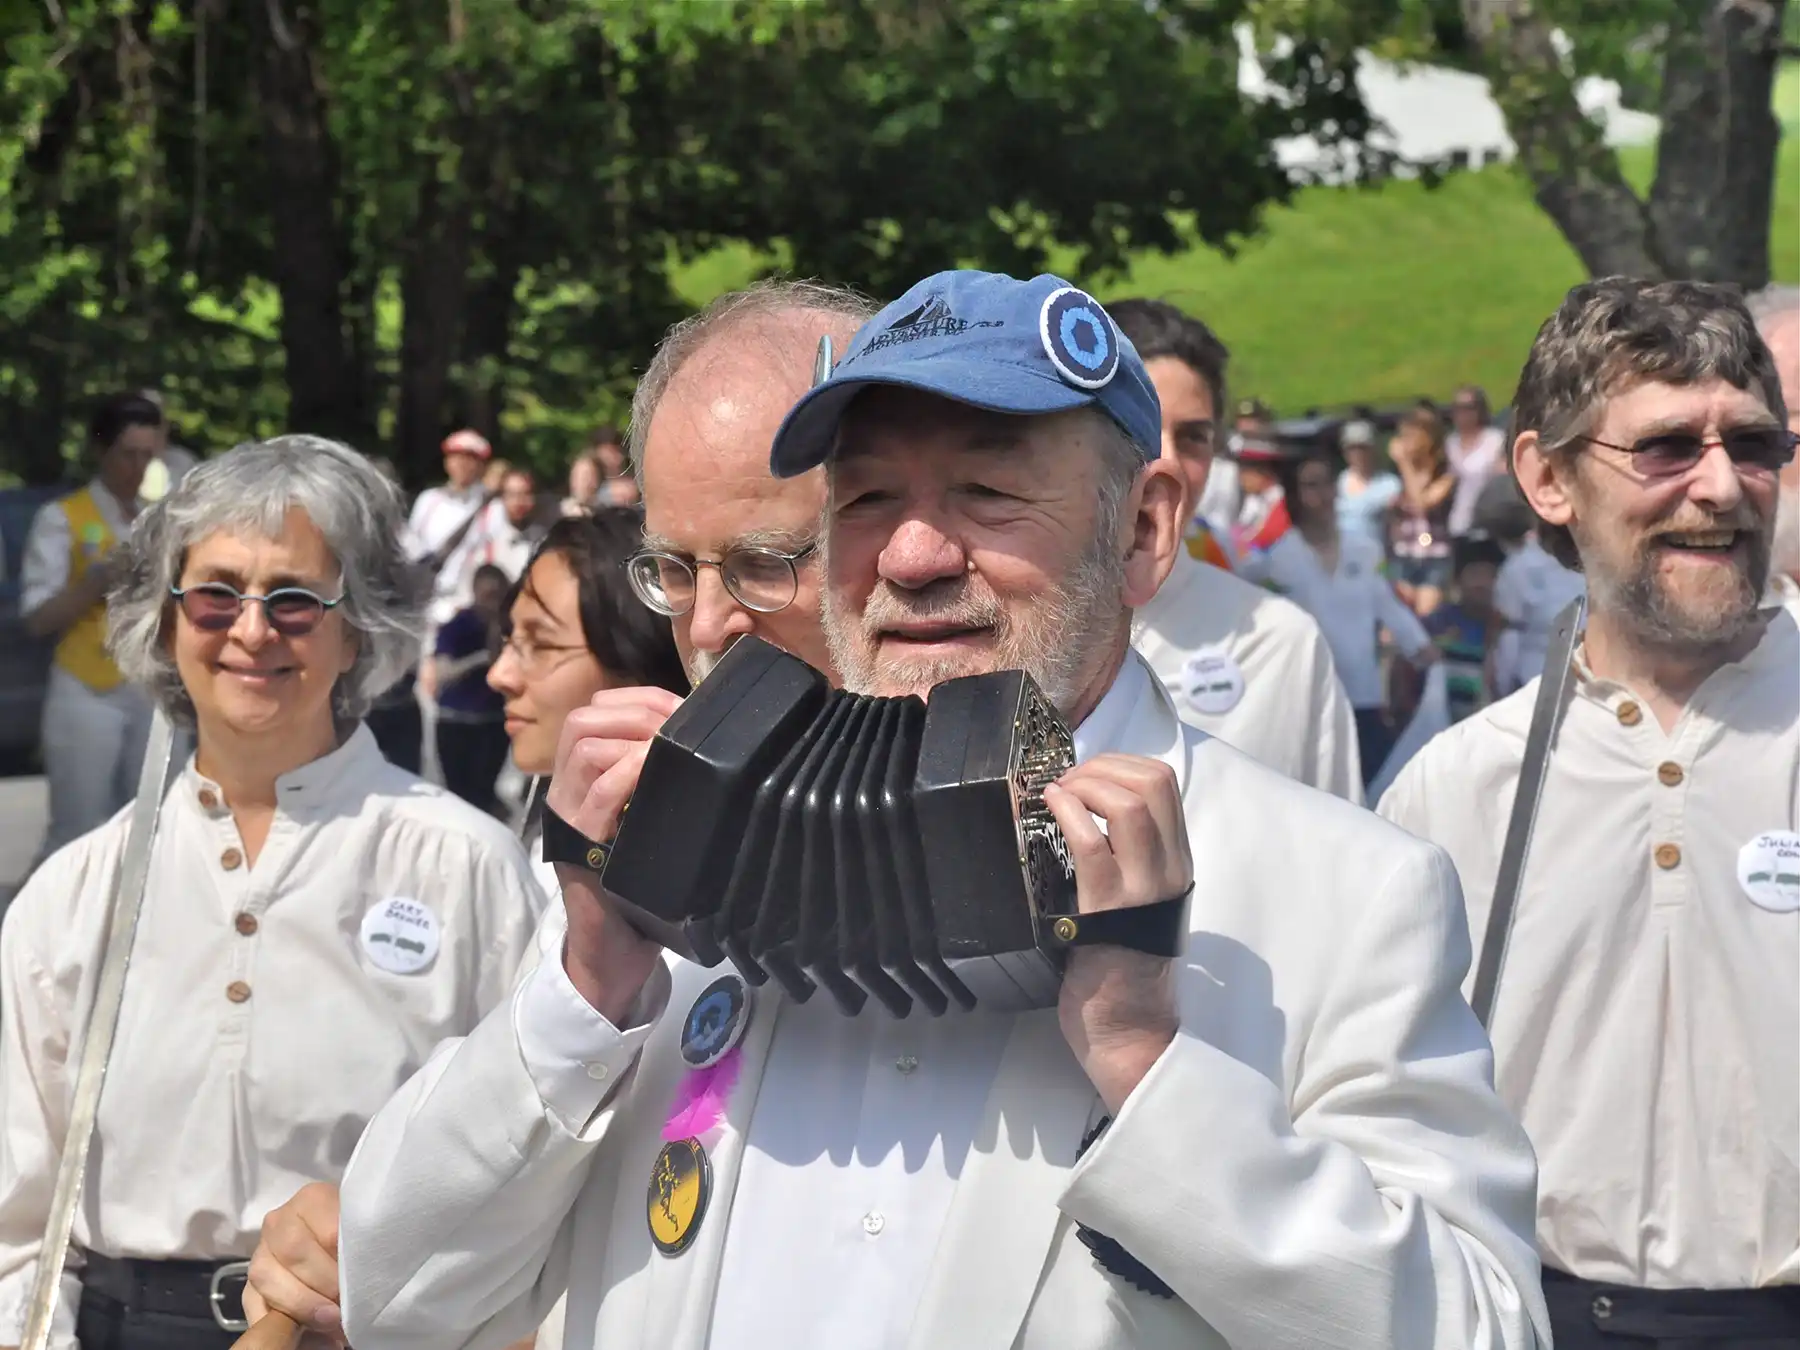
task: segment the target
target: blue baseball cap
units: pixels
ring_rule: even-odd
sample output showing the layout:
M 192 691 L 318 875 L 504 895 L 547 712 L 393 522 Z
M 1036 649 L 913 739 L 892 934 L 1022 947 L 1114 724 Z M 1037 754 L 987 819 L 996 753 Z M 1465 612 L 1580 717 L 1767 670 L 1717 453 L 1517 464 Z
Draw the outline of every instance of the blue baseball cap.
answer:
M 860 391 L 874 384 L 914 389 L 982 409 L 1014 415 L 1043 415 L 1094 405 L 1111 417 L 1150 462 L 1161 455 L 1161 414 L 1157 396 L 1134 347 L 1094 298 L 1060 278 L 1046 273 L 1025 282 L 996 272 L 943 271 L 916 284 L 858 331 L 835 370 L 790 409 L 771 446 L 771 472 L 778 477 L 796 476 L 828 460 L 842 415 Z

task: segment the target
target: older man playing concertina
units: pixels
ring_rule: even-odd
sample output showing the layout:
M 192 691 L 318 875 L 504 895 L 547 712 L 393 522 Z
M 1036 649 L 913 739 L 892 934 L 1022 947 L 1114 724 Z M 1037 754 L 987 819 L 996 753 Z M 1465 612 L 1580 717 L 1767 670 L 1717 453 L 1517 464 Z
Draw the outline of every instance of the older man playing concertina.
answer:
M 374 1119 L 343 1182 L 343 1325 L 357 1350 L 498 1345 L 531 1330 L 566 1289 L 568 1346 L 719 1350 L 776 1344 L 1005 1350 L 1189 1347 L 1533 1347 L 1546 1337 L 1531 1228 L 1534 1161 L 1490 1084 L 1490 1048 L 1457 989 L 1470 953 L 1455 877 L 1443 854 L 1338 799 L 1283 778 L 1181 722 L 1160 684 L 1130 649 L 1131 610 L 1154 595 L 1180 547 L 1182 480 L 1160 456 L 1160 414 L 1141 362 L 1096 301 L 1058 281 L 963 272 L 930 277 L 863 326 L 836 373 L 790 413 L 772 447 L 779 475 L 828 462 L 824 623 L 836 665 L 851 691 L 906 696 L 960 674 L 1025 668 L 1075 729 L 1078 764 L 1044 794 L 1071 847 L 1083 913 L 1178 901 L 1194 883 L 1185 953 L 1172 960 L 1099 944 L 1072 950 L 1055 1010 L 894 1019 L 756 988 L 734 1075 L 692 1134 L 671 1142 L 689 1009 L 718 974 L 669 958 L 627 924 L 593 873 L 562 863 L 566 943 L 466 1039 L 441 1051 Z M 568 719 L 548 808 L 588 841 L 610 839 L 671 694 L 618 689 Z M 695 1204 L 673 1228 L 653 1197 L 677 1190 Z

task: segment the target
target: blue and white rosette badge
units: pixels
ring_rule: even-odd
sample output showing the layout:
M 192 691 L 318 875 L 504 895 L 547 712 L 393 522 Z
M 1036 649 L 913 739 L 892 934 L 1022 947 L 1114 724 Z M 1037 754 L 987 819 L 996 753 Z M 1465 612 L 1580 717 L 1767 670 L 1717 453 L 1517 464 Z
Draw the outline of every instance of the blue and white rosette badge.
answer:
M 1118 369 L 1120 342 L 1111 320 L 1101 305 L 1085 292 L 1073 287 L 1064 287 L 1048 295 L 1040 312 L 1040 336 L 1049 359 L 1066 381 L 1083 389 L 1100 389 L 1110 382 Z

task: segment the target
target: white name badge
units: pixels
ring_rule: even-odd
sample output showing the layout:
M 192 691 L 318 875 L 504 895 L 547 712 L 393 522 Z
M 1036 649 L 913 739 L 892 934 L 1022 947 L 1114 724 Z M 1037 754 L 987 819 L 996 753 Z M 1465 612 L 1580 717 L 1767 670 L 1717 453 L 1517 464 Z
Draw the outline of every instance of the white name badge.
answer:
M 1221 715 L 1229 712 L 1240 702 L 1245 690 L 1245 681 L 1241 667 L 1232 656 L 1220 648 L 1210 647 L 1194 652 L 1183 665 L 1181 676 L 1181 687 L 1186 700 L 1199 712 L 1210 715 Z
M 1800 912 L 1800 834 L 1790 831 L 1772 831 L 1757 836 L 1742 846 L 1738 856 L 1738 880 L 1746 896 L 1759 907 L 1777 913 Z
M 416 899 L 396 896 L 377 903 L 365 913 L 360 930 L 361 943 L 368 960 L 387 973 L 402 975 L 421 973 L 432 965 L 440 947 L 440 924 L 432 910 Z

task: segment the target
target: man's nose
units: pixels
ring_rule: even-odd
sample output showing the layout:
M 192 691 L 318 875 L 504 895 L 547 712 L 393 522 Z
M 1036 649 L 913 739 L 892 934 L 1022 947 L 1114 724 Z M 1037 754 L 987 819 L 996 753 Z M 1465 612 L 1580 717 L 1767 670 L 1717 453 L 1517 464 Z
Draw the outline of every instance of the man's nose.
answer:
M 1744 499 L 1743 483 L 1738 468 L 1722 444 L 1715 441 L 1705 447 L 1689 481 L 1689 498 L 1718 514 L 1735 509 Z
M 894 585 L 913 590 L 922 589 L 938 581 L 959 575 L 969 568 L 968 555 L 960 540 L 939 522 L 923 515 L 912 515 L 899 524 L 881 553 L 878 566 L 880 576 Z
M 717 568 L 701 567 L 696 578 L 694 603 L 689 615 L 689 640 L 694 649 L 716 655 L 722 654 L 732 641 L 753 631 L 755 616 L 733 597 L 725 586 Z

